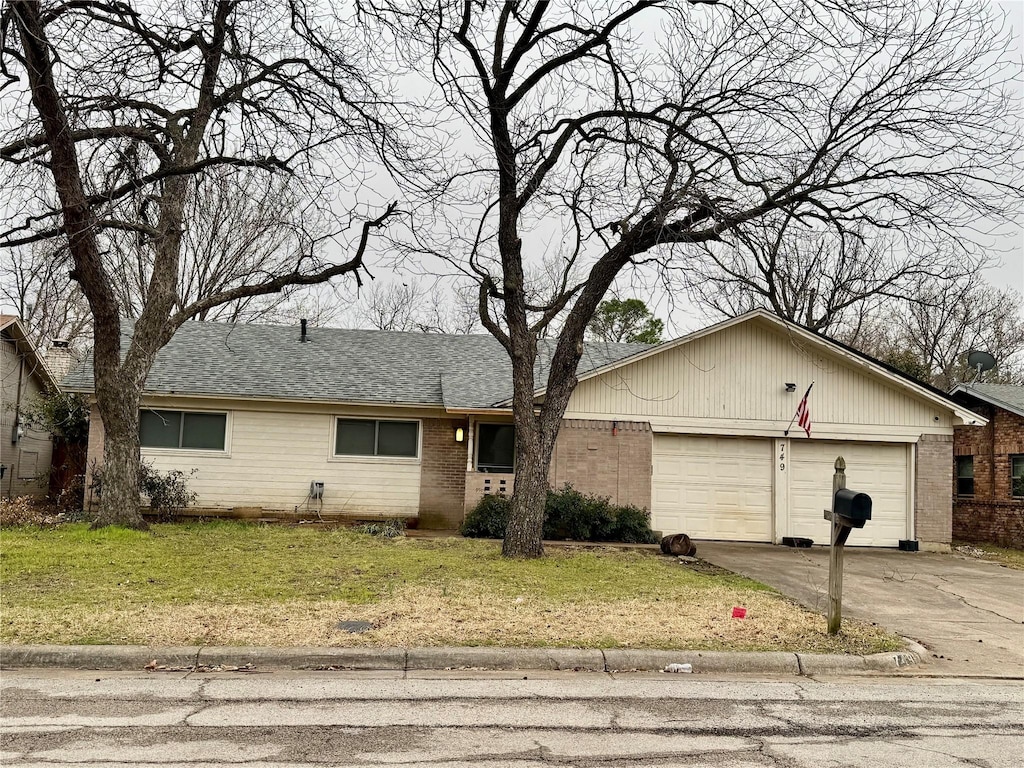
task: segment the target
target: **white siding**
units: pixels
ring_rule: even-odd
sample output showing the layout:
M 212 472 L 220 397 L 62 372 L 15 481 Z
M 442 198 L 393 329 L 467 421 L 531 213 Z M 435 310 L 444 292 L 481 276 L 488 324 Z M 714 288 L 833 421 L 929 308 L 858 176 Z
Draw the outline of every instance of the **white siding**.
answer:
M 952 433 L 952 413 L 885 381 L 837 355 L 823 353 L 820 347 L 756 318 L 698 338 L 645 359 L 582 382 L 570 400 L 566 418 L 647 418 L 656 431 L 666 431 L 781 436 L 811 380 L 816 382 L 809 400 L 816 437 L 859 437 L 880 440 L 913 440 L 925 432 Z M 784 391 L 787 381 L 798 385 L 794 393 Z
M 227 450 L 223 453 L 201 451 L 142 449 L 143 458 L 162 471 L 177 469 L 187 472 L 193 468 L 198 470 L 189 480 L 189 487 L 198 493 L 197 507 L 217 508 L 248 507 L 292 511 L 297 506 L 303 510 L 311 480 L 325 482 L 323 513 L 414 515 L 419 509 L 420 459 L 333 458 L 333 424 L 334 416 L 346 414 L 236 410 L 220 407 L 229 412 Z M 205 406 L 217 409 L 216 404 L 207 402 Z

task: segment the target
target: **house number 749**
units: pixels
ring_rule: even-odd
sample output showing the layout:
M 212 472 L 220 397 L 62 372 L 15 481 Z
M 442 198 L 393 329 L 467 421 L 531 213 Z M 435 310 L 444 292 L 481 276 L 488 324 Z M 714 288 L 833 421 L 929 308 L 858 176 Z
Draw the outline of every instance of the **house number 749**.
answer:
M 779 457 L 779 467 L 780 471 L 785 471 L 785 447 L 783 444 L 780 448 Z

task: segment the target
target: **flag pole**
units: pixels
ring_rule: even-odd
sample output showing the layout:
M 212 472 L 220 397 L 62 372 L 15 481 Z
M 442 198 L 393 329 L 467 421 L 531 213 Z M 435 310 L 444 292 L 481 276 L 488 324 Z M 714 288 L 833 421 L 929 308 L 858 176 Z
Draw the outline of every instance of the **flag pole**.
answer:
M 799 402 L 798 405 L 797 412 L 795 412 L 787 428 L 784 432 L 784 436 L 787 438 L 791 429 L 792 425 L 796 419 L 799 408 Z M 814 385 L 815 381 L 812 380 L 811 384 L 809 386 L 800 402 L 804 402 L 809 395 L 810 392 Z

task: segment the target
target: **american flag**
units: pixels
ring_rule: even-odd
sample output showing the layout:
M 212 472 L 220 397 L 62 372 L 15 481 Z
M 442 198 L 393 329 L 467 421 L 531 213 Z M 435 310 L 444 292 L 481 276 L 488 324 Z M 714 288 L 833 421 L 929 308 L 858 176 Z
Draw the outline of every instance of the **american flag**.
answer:
M 811 417 L 808 402 L 808 397 L 812 387 L 809 387 L 799 404 L 796 413 L 797 424 L 806 431 L 807 437 L 811 437 Z

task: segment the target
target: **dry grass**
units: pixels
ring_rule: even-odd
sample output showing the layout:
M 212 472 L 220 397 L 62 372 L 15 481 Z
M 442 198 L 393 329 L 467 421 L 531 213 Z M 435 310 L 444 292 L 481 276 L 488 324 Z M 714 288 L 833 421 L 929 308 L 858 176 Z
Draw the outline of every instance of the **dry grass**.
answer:
M 827 637 L 824 620 L 759 584 L 730 574 L 694 573 L 673 558 L 613 550 L 552 552 L 542 561 L 503 561 L 495 544 L 466 540 L 386 541 L 346 531 L 218 526 L 159 526 L 156 535 L 91 532 L 71 526 L 50 531 L 7 529 L 0 539 L 0 575 L 4 589 L 0 641 L 19 643 L 113 643 L 144 644 L 382 646 L 466 645 L 675 648 L 742 650 L 797 650 L 866 653 L 898 647 L 898 640 L 869 625 L 845 621 L 842 636 Z M 336 630 L 340 620 L 367 620 L 374 629 L 360 635 Z M 734 604 L 748 608 L 746 619 L 731 619 Z
M 966 543 L 955 545 L 955 551 L 966 556 L 995 562 L 1015 570 L 1024 570 L 1024 550 L 985 544 Z

